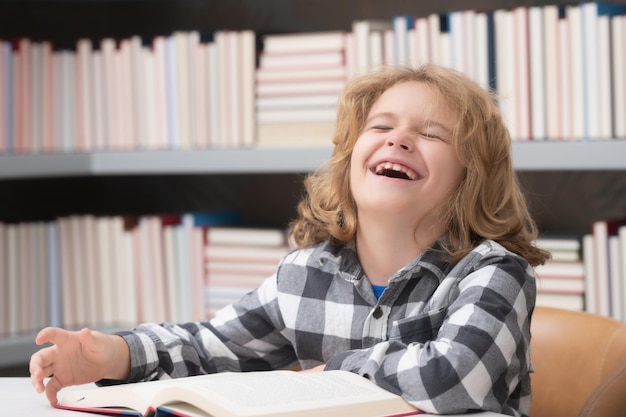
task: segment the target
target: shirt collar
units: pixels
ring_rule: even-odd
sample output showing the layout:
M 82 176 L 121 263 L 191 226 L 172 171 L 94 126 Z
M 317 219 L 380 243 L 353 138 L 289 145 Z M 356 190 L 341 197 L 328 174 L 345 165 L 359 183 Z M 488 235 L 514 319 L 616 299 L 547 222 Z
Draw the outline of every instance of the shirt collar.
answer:
M 328 241 L 321 244 L 318 251 L 313 255 L 322 269 L 332 268 L 344 279 L 350 281 L 356 281 L 363 278 L 363 272 L 357 256 L 355 241 L 352 240 L 344 244 L 336 242 Z M 424 269 L 430 272 L 441 282 L 453 266 L 443 258 L 445 254 L 442 248 L 442 244 L 445 240 L 445 237 L 437 241 L 432 248 L 428 249 L 420 254 L 395 274 L 391 279 L 400 279 L 404 278 L 409 279 L 415 271 Z

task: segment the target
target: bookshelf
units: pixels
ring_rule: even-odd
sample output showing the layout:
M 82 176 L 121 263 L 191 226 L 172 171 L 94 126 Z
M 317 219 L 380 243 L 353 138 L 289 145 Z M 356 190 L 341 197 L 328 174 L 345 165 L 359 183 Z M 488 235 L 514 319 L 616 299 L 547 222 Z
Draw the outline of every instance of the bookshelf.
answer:
M 262 148 L 156 151 L 101 152 L 65 154 L 15 155 L 0 155 L 0 180 L 20 178 L 42 178 L 72 176 L 165 175 L 190 174 L 253 174 L 276 173 L 305 173 L 314 169 L 330 156 L 332 148 L 326 147 Z M 626 140 L 605 141 L 545 142 L 514 142 L 513 147 L 514 168 L 519 171 L 564 171 L 607 170 L 626 170 Z
M 11 197 L 0 208 L 0 220 L 30 220 L 74 213 L 109 213 L 202 210 L 232 208 L 244 210 L 244 223 L 284 226 L 293 216 L 303 174 L 314 169 L 331 154 L 330 147 L 311 148 L 271 148 L 221 149 L 193 151 L 149 151 L 76 153 L 40 155 L 0 155 L 0 195 Z M 479 7 L 484 10 L 553 3 L 544 1 L 489 1 L 457 0 L 413 2 L 402 0 L 377 1 L 293 0 L 184 0 L 0 0 L 0 38 L 29 37 L 36 40 L 52 40 L 57 48 L 73 48 L 77 38 L 127 37 L 138 34 L 149 36 L 169 33 L 175 30 L 231 30 L 251 29 L 260 34 L 302 31 L 349 30 L 353 21 L 360 19 L 389 19 L 396 15 L 441 12 Z M 621 215 L 626 211 L 626 140 L 594 141 L 564 142 L 533 141 L 513 143 L 514 165 L 529 193 L 529 200 L 541 228 L 552 231 L 581 233 L 588 230 L 591 219 Z M 37 348 L 33 343 L 33 335 L 23 335 L 0 340 L 0 369 L 24 363 Z M 601 183 L 602 195 L 595 191 Z M 577 4 L 574 0 L 560 4 Z
M 250 29 L 262 33 L 299 32 L 329 30 L 348 30 L 355 19 L 387 19 L 397 15 L 421 13 L 441 12 L 474 8 L 489 10 L 504 7 L 525 6 L 550 3 L 544 0 L 523 1 L 519 0 L 452 0 L 415 2 L 404 0 L 387 0 L 383 2 L 372 0 L 271 0 L 260 2 L 256 0 L 230 0 L 226 2 L 218 0 L 0 0 L 0 36 L 27 35 L 35 39 L 52 39 L 62 46 L 72 47 L 77 37 L 130 36 L 139 33 L 147 35 L 170 32 L 174 30 L 203 29 Z M 559 4 L 576 4 L 576 1 L 566 0 Z
M 23 155 L 0 155 L 0 179 L 13 178 L 69 176 L 113 175 L 224 174 L 301 173 L 311 171 L 330 156 L 331 148 L 314 148 L 291 149 L 279 148 L 257 149 L 218 149 L 206 150 L 110 152 L 75 154 Z

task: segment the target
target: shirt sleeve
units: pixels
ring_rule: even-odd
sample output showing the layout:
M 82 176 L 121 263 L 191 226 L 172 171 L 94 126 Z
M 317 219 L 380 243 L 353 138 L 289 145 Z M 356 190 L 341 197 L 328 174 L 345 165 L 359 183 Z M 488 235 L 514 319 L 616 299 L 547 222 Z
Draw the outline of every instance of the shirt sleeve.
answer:
M 441 326 L 435 331 L 431 341 L 407 343 L 407 336 L 381 342 L 370 348 L 350 351 L 337 355 L 327 363 L 326 369 L 344 369 L 364 375 L 383 387 L 402 396 L 421 410 L 435 414 L 462 413 L 477 410 L 488 410 L 515 415 L 520 415 L 516 408 L 504 409 L 510 406 L 510 397 L 527 398 L 529 393 L 513 393 L 514 390 L 527 389 L 520 381 L 528 378 L 529 369 L 530 315 L 535 303 L 535 283 L 533 270 L 524 259 L 505 252 L 485 256 L 470 273 L 459 281 L 456 297 L 441 311 L 427 312 L 431 318 L 441 314 Z M 403 323 L 404 332 L 415 332 L 408 323 Z
M 297 360 L 290 344 L 283 336 L 280 329 L 285 329 L 278 311 L 276 277 L 272 275 L 259 288 L 243 297 L 240 301 L 221 310 L 209 321 L 202 321 L 184 324 L 156 323 L 143 324 L 132 330 L 118 333 L 127 343 L 130 349 L 131 363 L 131 370 L 128 382 L 180 377 L 227 371 L 265 370 L 286 368 L 293 365 Z

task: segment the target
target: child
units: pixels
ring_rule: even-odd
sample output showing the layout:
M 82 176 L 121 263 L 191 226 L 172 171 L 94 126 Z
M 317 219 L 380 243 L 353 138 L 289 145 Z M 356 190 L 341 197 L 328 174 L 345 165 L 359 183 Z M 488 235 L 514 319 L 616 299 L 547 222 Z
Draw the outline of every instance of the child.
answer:
M 185 324 L 144 324 L 131 331 L 110 335 L 84 329 L 77 333 L 48 327 L 40 332 L 35 342 L 55 344 L 34 354 L 30 363 L 31 379 L 37 392 L 45 392 L 52 405 L 60 388 L 93 381 L 103 384 L 156 379 L 226 371 L 268 370 L 298 366 L 305 370 L 343 369 L 362 375 L 427 412 L 444 414 L 486 410 L 517 416 L 528 416 L 530 405 L 530 319 L 536 298 L 533 266 L 543 263 L 549 255 L 532 244 L 537 233 L 512 169 L 509 135 L 492 96 L 467 77 L 449 69 L 430 65 L 418 69 L 396 68 L 370 74 L 351 81 L 340 98 L 333 153 L 327 165 L 305 179 L 306 195 L 298 207 L 299 217 L 291 224 L 291 236 L 299 247 L 282 260 L 275 274 L 243 299 L 217 313 L 212 320 Z M 43 377 L 54 374 L 44 388 Z

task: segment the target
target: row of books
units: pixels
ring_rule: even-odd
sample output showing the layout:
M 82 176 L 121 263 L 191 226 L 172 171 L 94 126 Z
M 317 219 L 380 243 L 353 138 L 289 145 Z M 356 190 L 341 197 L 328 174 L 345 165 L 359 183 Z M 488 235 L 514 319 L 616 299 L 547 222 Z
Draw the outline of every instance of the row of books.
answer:
M 598 219 L 593 222 L 589 232 L 579 237 L 563 236 L 553 237 L 542 237 L 537 240 L 537 245 L 551 252 L 552 258 L 546 264 L 536 267 L 537 281 L 537 304 L 590 312 L 626 322 L 626 218 L 616 218 L 614 219 Z
M 585 311 L 585 289 L 586 285 L 581 238 L 577 236 L 541 236 L 536 241 L 537 246 L 551 253 L 552 258 L 542 265 L 535 267 L 537 282 L 537 297 L 536 304 L 542 306 L 556 307 L 579 311 Z
M 594 140 L 626 137 L 626 44 L 625 40 L 626 6 L 591 2 L 572 5 L 522 6 L 492 11 L 465 10 L 425 16 L 398 16 L 389 21 L 355 21 L 352 31 L 344 34 L 344 64 L 348 78 L 384 66 L 403 65 L 415 67 L 427 63 L 435 63 L 454 68 L 469 75 L 480 84 L 497 92 L 499 103 L 514 140 Z M 285 90 L 292 88 L 299 101 L 293 100 L 283 108 L 285 116 L 302 102 L 302 94 L 298 92 L 305 87 L 319 94 L 308 93 L 310 103 L 331 87 L 337 88 L 324 78 L 322 72 L 303 81 L 299 69 L 309 71 L 317 59 L 330 58 L 339 46 L 304 41 L 303 34 L 273 35 L 272 40 L 291 36 L 293 48 L 284 50 L 282 54 L 293 54 L 290 71 L 283 67 Z M 310 114 L 324 114 L 325 122 L 332 122 L 332 112 L 323 113 L 320 105 L 310 105 Z M 264 54 L 271 51 L 262 51 L 257 79 L 272 71 L 263 67 Z M 260 132 L 263 121 L 260 117 Z
M 111 149 L 170 149 L 308 144 L 308 140 L 329 145 L 338 93 L 349 78 L 386 65 L 418 66 L 429 61 L 455 68 L 497 91 L 501 107 L 515 140 L 609 139 L 626 137 L 626 44 L 624 40 L 626 6 L 591 2 L 574 5 L 522 6 L 492 11 L 465 10 L 425 16 L 398 16 L 389 20 L 354 21 L 352 30 L 311 33 L 268 34 L 259 39 L 263 49 L 256 51 L 256 35 L 250 31 L 218 31 L 206 36 L 194 31 L 143 39 L 139 36 L 118 40 L 106 38 L 95 44 L 89 39 L 78 39 L 75 50 L 55 50 L 51 42 L 22 39 L 0 41 L 0 152 L 26 153 L 92 151 Z
M 255 244 L 249 237 L 268 234 L 280 237 L 285 242 L 284 232 L 276 230 L 269 231 L 213 225 L 208 227 L 207 217 L 196 212 L 181 215 L 119 216 L 71 216 L 44 223 L 0 223 L 0 292 L 2 296 L 0 311 L 0 336 L 29 334 L 48 325 L 75 328 L 86 326 L 101 328 L 127 328 L 142 322 L 164 321 L 185 322 L 211 317 L 217 303 L 223 305 L 224 301 L 216 297 L 209 288 L 212 282 L 224 289 L 223 276 L 233 275 L 233 288 L 258 287 L 261 278 L 254 275 L 258 271 L 246 266 L 246 260 L 234 261 L 228 253 L 237 248 L 231 236 L 246 238 L 249 246 Z M 253 262 L 266 262 L 257 255 Z M 224 252 L 217 258 L 213 250 Z M 211 215 L 210 225 L 216 221 Z
M 265 35 L 263 39 L 263 48 L 259 55 L 256 82 L 257 147 L 261 147 L 326 145 L 330 147 L 339 95 L 354 71 L 349 64 L 351 53 L 350 44 L 353 34 L 340 31 L 325 31 L 327 32 Z
M 206 315 L 211 318 L 217 310 L 240 299 L 249 292 L 260 286 L 263 281 L 274 274 L 281 259 L 287 254 L 290 249 L 286 239 L 286 233 L 280 229 L 220 228 L 207 228 L 207 235 L 204 258 L 206 275 L 205 298 Z
M 148 149 L 180 149 L 251 146 L 254 140 L 254 100 L 255 34 L 250 31 L 218 31 L 206 40 L 196 31 L 178 31 L 169 36 L 157 36 L 147 41 L 139 36 L 118 40 L 106 37 L 98 42 L 87 39 L 78 39 L 75 50 L 55 50 L 51 42 L 22 38 L 12 41 L 0 41 L 0 151 L 18 153 L 63 152 Z
M 583 259 L 585 267 L 586 290 L 585 299 L 585 306 L 587 311 L 621 320 L 626 322 L 626 218 L 613 218 L 609 219 L 600 219 L 593 222 L 590 233 L 583 236 Z
M 290 250 L 284 230 L 248 228 L 219 224 L 226 218 L 187 213 L 180 215 L 121 216 L 71 216 L 44 223 L 0 223 L 0 335 L 5 336 L 31 333 L 48 325 L 78 328 L 85 326 L 104 328 L 125 328 L 147 321 L 183 322 L 212 317 L 217 310 L 241 298 L 274 273 L 280 260 Z M 535 244 L 552 252 L 552 259 L 537 269 L 537 304 L 596 313 L 626 321 L 626 219 L 595 221 L 592 232 L 582 237 L 540 237 Z

